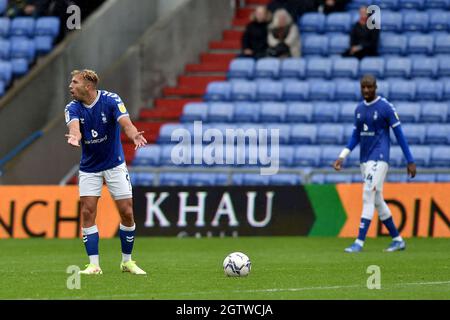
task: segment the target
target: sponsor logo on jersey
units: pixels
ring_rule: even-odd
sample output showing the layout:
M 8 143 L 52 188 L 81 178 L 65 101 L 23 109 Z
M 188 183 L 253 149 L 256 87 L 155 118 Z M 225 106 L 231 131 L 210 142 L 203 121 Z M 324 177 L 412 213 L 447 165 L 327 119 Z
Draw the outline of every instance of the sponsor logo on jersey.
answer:
M 125 105 L 122 103 L 118 105 L 120 112 L 123 114 L 127 112 Z

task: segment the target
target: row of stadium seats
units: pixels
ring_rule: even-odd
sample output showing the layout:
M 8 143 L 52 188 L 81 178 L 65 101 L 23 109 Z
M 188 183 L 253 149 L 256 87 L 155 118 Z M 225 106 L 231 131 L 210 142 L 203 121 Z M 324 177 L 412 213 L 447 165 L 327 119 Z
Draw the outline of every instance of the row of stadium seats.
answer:
M 312 122 L 337 122 L 348 123 L 354 121 L 354 113 L 356 106 L 355 102 L 346 101 L 341 103 L 336 102 L 332 103 L 318 102 L 314 103 L 308 102 L 264 102 L 260 103 L 254 102 L 238 102 L 234 103 L 222 102 L 214 102 L 210 103 L 200 102 L 189 103 L 184 106 L 181 121 L 186 123 L 196 121 L 202 121 L 207 123 L 216 122 L 220 123 L 271 122 L 309 123 Z M 418 123 L 444 123 L 450 120 L 450 104 L 443 102 L 427 102 L 423 103 L 413 102 L 399 102 L 394 104 L 402 122 L 405 123 L 413 122 Z
M 360 84 L 357 80 L 352 81 L 337 78 L 333 80 L 322 80 L 316 79 L 305 81 L 292 80 L 276 81 L 269 80 L 247 81 L 243 80 L 225 81 L 217 81 L 209 83 L 204 96 L 204 100 L 209 102 L 216 101 L 303 101 L 326 100 L 330 101 L 337 100 L 360 100 Z M 433 101 L 450 100 L 450 81 L 432 81 L 428 79 L 405 80 L 401 79 L 395 79 L 387 81 L 385 80 L 377 81 L 377 93 L 391 100 L 408 101 L 429 100 Z
M 333 59 L 316 57 L 307 59 L 303 58 L 290 58 L 281 60 L 276 58 L 263 58 L 256 61 L 250 58 L 236 58 L 231 61 L 227 75 L 229 79 L 272 79 L 295 78 L 299 79 L 320 77 L 321 78 L 344 78 L 344 77 L 356 79 L 366 74 L 372 74 L 378 78 L 397 77 L 405 78 L 424 77 L 433 78 L 450 77 L 450 55 L 436 57 L 365 57 L 361 61 L 356 58 L 337 58 Z
M 35 38 L 15 37 L 8 39 L 0 39 L 0 59 L 6 60 L 18 58 L 23 58 L 27 59 L 31 63 L 35 59 L 36 55 L 46 54 L 52 50 L 54 43 L 54 39 L 50 36 L 36 36 Z
M 450 30 L 450 11 L 431 10 L 427 11 L 402 11 L 398 12 L 386 10 L 382 10 L 380 27 L 383 32 L 389 31 L 394 32 L 422 32 L 445 31 Z M 350 33 L 352 27 L 359 19 L 359 12 L 339 12 L 326 15 L 322 13 L 307 13 L 301 16 L 298 21 L 299 28 L 302 33 L 308 32 L 319 33 L 339 32 Z
M 17 17 L 12 19 L 5 17 L 0 17 L 0 37 L 7 38 L 7 37 L 18 36 L 30 37 L 31 38 L 37 36 L 49 36 L 55 39 L 58 35 L 60 30 L 60 19 L 57 17 L 42 17 L 38 18 L 28 17 Z
M 270 123 L 263 125 L 237 124 L 230 124 L 218 123 L 202 125 L 202 134 L 209 129 L 217 129 L 225 138 L 227 129 L 235 130 L 240 128 L 257 130 L 266 129 L 269 135 L 271 129 L 279 129 L 279 140 L 281 144 L 346 144 L 353 132 L 353 126 L 349 124 L 323 123 L 317 124 L 282 124 Z M 450 144 L 450 130 L 448 124 L 404 124 L 402 127 L 409 144 Z M 161 127 L 158 143 L 164 144 L 171 143 L 171 138 L 175 130 L 180 129 L 187 130 L 191 137 L 192 143 L 197 134 L 194 130 L 194 125 L 190 124 L 166 124 Z M 397 144 L 396 138 L 391 130 L 391 143 Z
M 279 163 L 280 167 L 297 167 L 305 169 L 307 167 L 315 168 L 330 167 L 342 150 L 343 145 L 281 145 L 279 148 Z M 245 154 L 245 158 L 239 159 L 237 157 L 239 147 L 226 145 L 223 148 L 222 156 L 216 155 L 222 160 L 223 164 L 214 165 L 215 161 L 207 154 L 192 152 L 184 163 L 184 165 L 212 167 L 211 166 L 221 167 L 242 168 L 254 166 L 259 167 L 263 167 L 258 156 L 258 150 L 255 146 L 251 147 L 246 147 L 240 151 Z M 151 145 L 138 150 L 132 164 L 134 166 L 181 166 L 175 164 L 174 159 L 182 163 L 181 157 L 176 154 L 179 147 L 172 145 Z M 431 167 L 436 168 L 443 167 L 447 167 L 450 160 L 450 146 L 436 145 L 411 145 L 410 148 L 418 167 Z M 390 165 L 393 167 L 401 167 L 405 165 L 405 160 L 400 146 L 392 146 L 390 153 Z M 346 167 L 359 166 L 359 147 L 357 147 L 346 160 Z M 192 144 L 190 149 L 195 150 Z M 195 161 L 200 164 L 194 165 Z M 176 148 L 174 154 L 171 153 Z
M 406 9 L 413 9 L 417 10 L 428 9 L 443 9 L 450 10 L 450 0 L 353 0 L 348 4 L 347 9 L 351 10 L 354 9 L 358 9 L 362 6 L 376 5 L 383 9 L 397 10 Z
M 424 34 L 415 32 L 404 34 L 396 34 L 392 32 L 381 32 L 378 50 L 381 55 L 389 54 L 392 55 L 403 55 L 420 54 L 429 55 L 446 54 L 450 53 L 450 34 L 443 32 L 435 32 L 428 34 Z M 349 34 L 333 33 L 331 34 L 305 34 L 301 36 L 302 50 L 302 55 L 317 55 L 326 56 L 338 54 L 342 54 L 349 46 L 350 42 L 350 38 Z

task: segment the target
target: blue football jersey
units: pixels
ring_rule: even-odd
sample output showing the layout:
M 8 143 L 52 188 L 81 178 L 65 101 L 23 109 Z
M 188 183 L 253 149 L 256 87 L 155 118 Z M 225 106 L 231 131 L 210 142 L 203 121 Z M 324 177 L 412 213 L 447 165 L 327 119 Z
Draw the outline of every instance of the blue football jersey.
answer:
M 82 102 L 74 100 L 65 107 L 65 117 L 66 125 L 73 121 L 78 120 L 80 124 L 80 128 L 82 139 L 80 143 L 82 148 L 82 154 L 80 164 L 80 170 L 84 172 L 98 172 L 110 169 L 124 163 L 125 160 L 120 136 L 121 130 L 118 120 L 125 116 L 129 116 L 125 106 L 120 97 L 116 94 L 108 92 L 100 89 L 96 99 L 91 106 L 85 106 Z
M 390 128 L 394 128 L 400 125 L 400 120 L 393 105 L 384 98 L 378 96 L 375 100 L 369 103 L 365 101 L 360 102 L 355 111 L 355 121 L 354 123 L 356 131 L 360 138 L 360 162 L 363 163 L 370 160 L 379 161 L 384 161 L 389 163 L 390 147 Z

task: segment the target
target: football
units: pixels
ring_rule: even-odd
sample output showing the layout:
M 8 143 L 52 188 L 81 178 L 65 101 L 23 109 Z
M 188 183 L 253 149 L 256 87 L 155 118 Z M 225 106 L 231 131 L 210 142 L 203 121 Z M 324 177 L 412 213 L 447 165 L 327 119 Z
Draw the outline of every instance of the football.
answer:
M 239 252 L 233 252 L 226 257 L 223 262 L 223 268 L 226 275 L 230 277 L 245 277 L 250 273 L 251 269 L 251 262 L 249 258 L 246 254 Z

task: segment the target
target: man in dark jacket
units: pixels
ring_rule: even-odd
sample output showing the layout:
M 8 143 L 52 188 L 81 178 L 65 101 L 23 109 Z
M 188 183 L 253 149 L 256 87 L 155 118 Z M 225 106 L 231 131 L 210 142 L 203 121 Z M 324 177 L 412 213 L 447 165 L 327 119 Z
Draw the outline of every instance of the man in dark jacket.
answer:
M 268 46 L 267 40 L 268 36 L 268 25 L 269 21 L 268 14 L 267 10 L 265 6 L 258 6 L 255 11 L 252 17 L 252 21 L 247 26 L 242 38 L 242 57 L 251 57 L 257 59 L 264 57 L 266 54 Z

